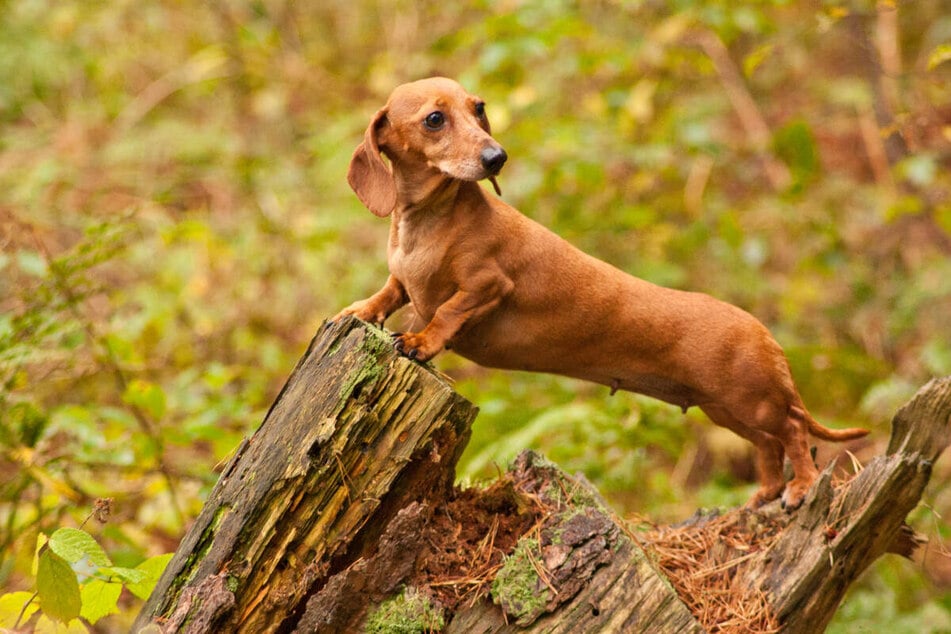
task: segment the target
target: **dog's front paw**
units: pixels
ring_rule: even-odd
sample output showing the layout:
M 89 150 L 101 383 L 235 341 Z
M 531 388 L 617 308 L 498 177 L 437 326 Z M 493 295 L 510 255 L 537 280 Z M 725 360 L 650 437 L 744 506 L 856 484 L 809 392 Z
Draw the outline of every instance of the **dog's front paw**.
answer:
M 370 300 L 359 300 L 341 311 L 330 320 L 335 323 L 347 316 L 352 315 L 361 320 L 373 324 L 381 325 L 385 320 L 387 316 L 381 311 L 375 309 Z
M 435 345 L 426 337 L 419 333 L 394 333 L 393 335 L 395 349 L 401 354 L 411 359 L 423 362 L 430 360 L 442 349 L 442 345 Z

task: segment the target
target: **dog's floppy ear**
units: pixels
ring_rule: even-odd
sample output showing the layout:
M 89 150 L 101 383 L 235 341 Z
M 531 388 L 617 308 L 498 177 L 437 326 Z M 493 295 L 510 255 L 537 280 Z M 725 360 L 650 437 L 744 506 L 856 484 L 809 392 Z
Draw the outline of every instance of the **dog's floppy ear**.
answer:
M 348 182 L 363 204 L 377 216 L 384 217 L 392 213 L 396 203 L 396 189 L 392 174 L 382 158 L 378 143 L 379 134 L 389 123 L 386 116 L 386 108 L 382 108 L 374 115 L 366 131 L 364 140 L 356 149 L 351 160 L 347 176 Z
M 481 115 L 479 115 L 477 119 L 480 126 L 483 130 L 491 136 L 492 133 L 490 124 L 487 115 L 485 111 L 485 103 L 480 101 L 478 105 L 481 105 L 482 111 Z

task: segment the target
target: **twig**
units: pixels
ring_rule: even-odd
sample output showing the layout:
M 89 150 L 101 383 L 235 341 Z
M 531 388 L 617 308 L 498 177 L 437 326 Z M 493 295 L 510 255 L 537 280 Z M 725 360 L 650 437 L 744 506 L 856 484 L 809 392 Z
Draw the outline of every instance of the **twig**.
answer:
M 481 542 L 476 552 L 475 559 L 481 559 L 484 555 L 485 561 L 483 565 L 487 565 L 490 563 L 495 541 L 499 526 L 499 516 L 494 514 L 491 526 L 489 530 Z
M 858 114 L 858 120 L 860 133 L 874 178 L 877 183 L 892 190 L 894 186 L 887 151 L 877 122 L 874 114 L 869 108 L 863 108 Z
M 748 138 L 763 165 L 764 171 L 773 189 L 777 191 L 782 191 L 788 188 L 792 181 L 790 173 L 786 165 L 774 156 L 769 148 L 772 136 L 765 120 L 747 88 L 741 74 L 732 60 L 726 47 L 718 35 L 708 30 L 702 30 L 694 33 L 691 39 L 698 44 L 713 63 L 718 76 Z
M 556 597 L 559 593 L 558 590 L 555 588 L 550 579 L 547 571 L 542 563 L 534 555 L 530 549 L 526 549 L 525 552 L 529 562 L 535 570 L 540 579 L 552 592 Z
M 898 80 L 902 67 L 898 29 L 898 7 L 896 2 L 879 1 L 876 6 L 875 43 L 878 52 L 880 67 L 879 82 L 883 100 L 893 117 L 900 107 Z

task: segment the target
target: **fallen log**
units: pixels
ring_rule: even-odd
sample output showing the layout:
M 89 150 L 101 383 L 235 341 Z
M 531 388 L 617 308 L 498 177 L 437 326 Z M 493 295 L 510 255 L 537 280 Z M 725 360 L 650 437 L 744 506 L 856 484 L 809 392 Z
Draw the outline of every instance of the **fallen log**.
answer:
M 509 471 L 485 489 L 453 489 L 454 467 L 467 441 L 475 410 L 428 367 L 397 356 L 385 331 L 349 319 L 319 331 L 259 429 L 233 457 L 134 626 L 170 632 L 284 632 L 417 631 L 472 632 L 817 632 L 830 620 L 850 583 L 875 559 L 888 551 L 908 555 L 921 540 L 903 522 L 920 498 L 935 460 L 951 441 L 951 377 L 931 382 L 896 415 L 889 450 L 849 479 L 826 469 L 800 509 L 788 515 L 774 503 L 759 510 L 700 515 L 676 527 L 630 526 L 615 517 L 583 476 L 570 477 L 535 454 L 522 453 Z

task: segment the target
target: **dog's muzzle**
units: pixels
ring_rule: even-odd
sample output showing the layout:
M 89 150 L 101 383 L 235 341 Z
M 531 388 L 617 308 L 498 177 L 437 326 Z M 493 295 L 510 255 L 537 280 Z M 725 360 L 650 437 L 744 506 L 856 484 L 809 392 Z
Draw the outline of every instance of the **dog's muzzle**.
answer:
M 501 147 L 495 146 L 491 146 L 482 150 L 480 157 L 481 163 L 484 169 L 491 175 L 495 175 L 499 173 L 507 159 L 507 154 Z

